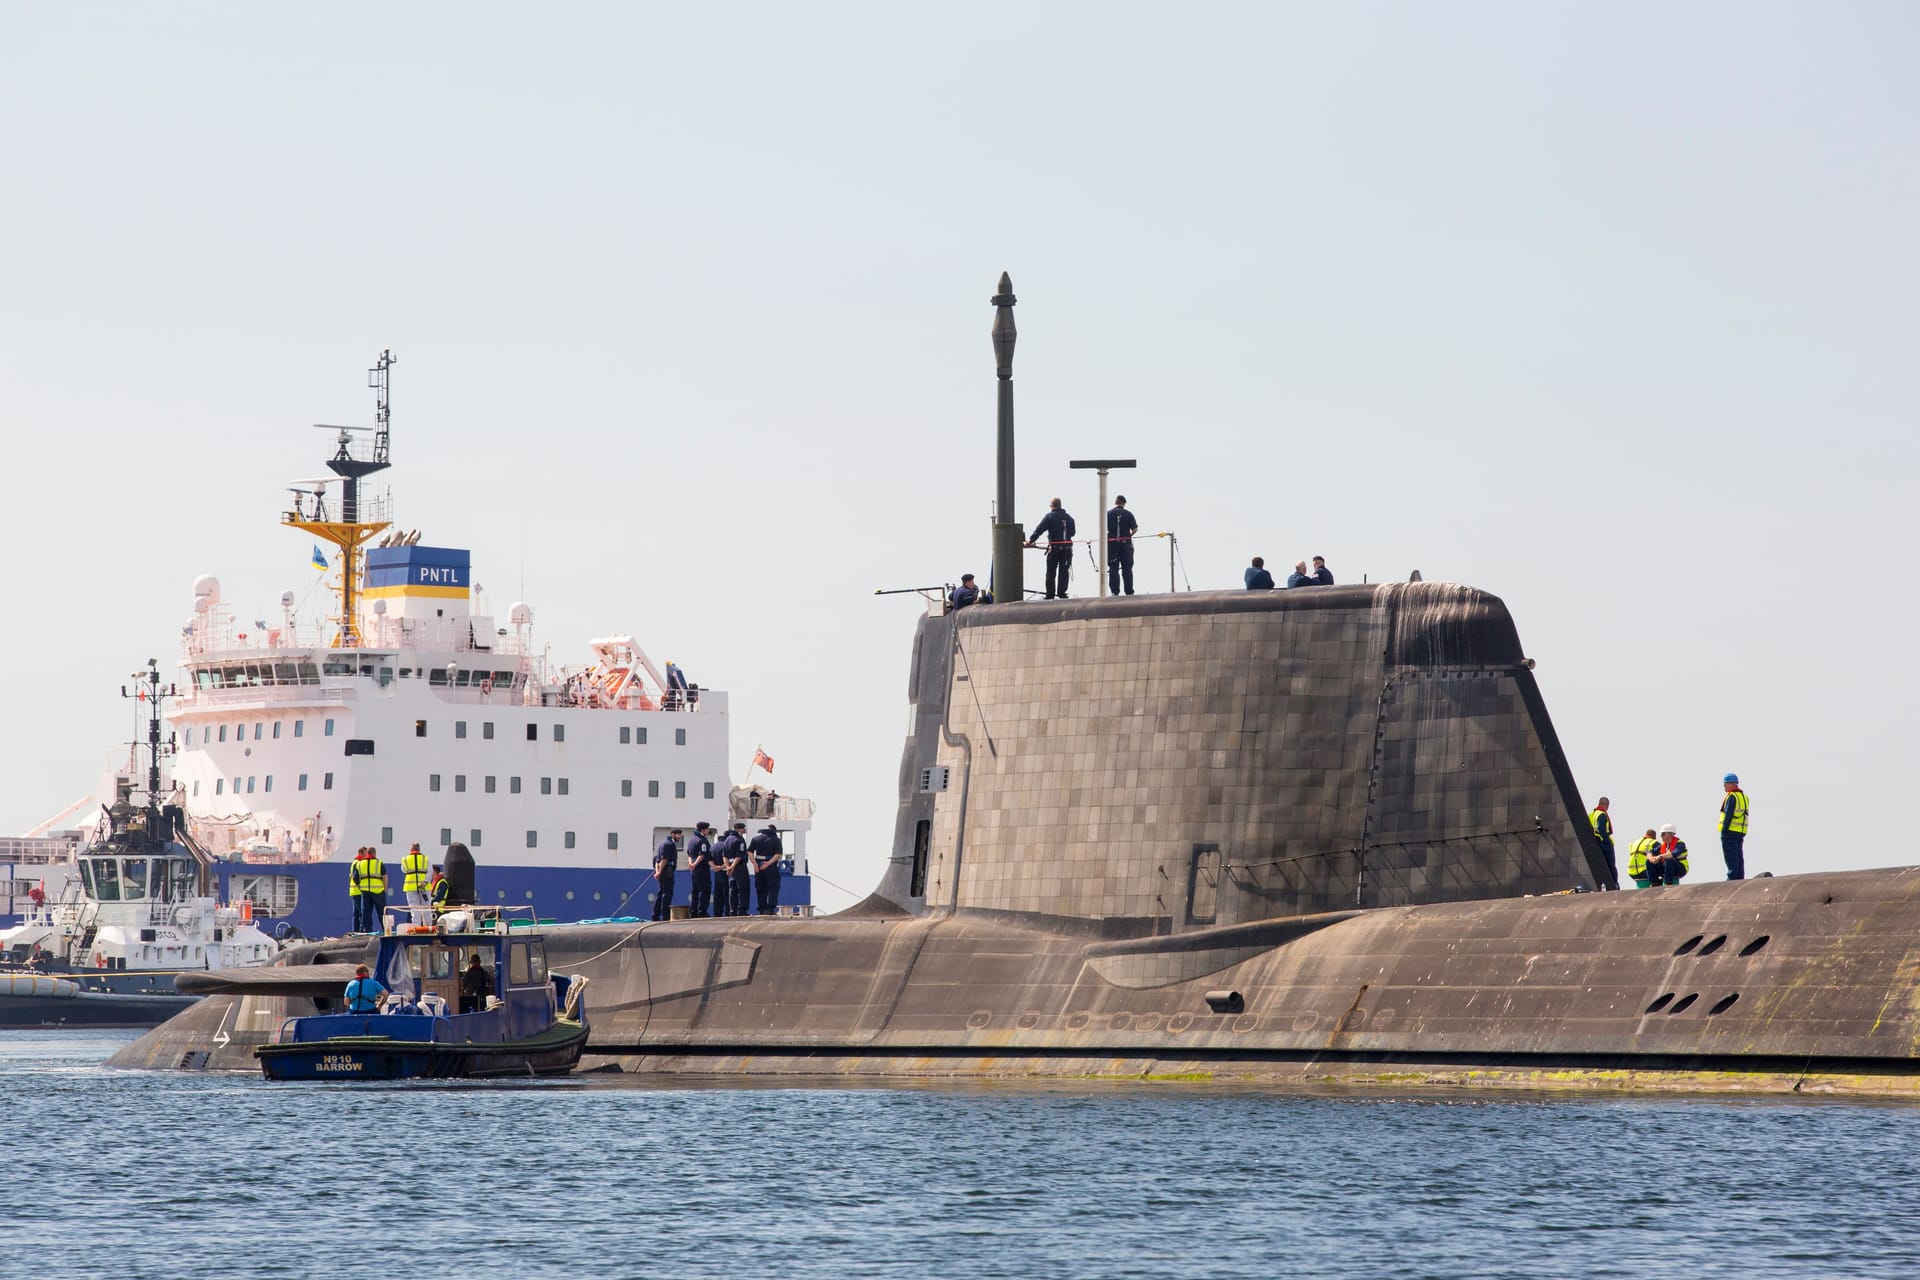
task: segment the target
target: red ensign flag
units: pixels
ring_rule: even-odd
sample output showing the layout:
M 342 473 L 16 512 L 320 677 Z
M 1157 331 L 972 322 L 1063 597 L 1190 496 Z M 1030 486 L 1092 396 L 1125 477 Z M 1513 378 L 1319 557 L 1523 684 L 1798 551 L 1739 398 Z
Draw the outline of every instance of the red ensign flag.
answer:
M 761 768 L 771 775 L 774 769 L 774 760 L 766 754 L 763 749 L 757 748 L 753 760 L 753 765 Z

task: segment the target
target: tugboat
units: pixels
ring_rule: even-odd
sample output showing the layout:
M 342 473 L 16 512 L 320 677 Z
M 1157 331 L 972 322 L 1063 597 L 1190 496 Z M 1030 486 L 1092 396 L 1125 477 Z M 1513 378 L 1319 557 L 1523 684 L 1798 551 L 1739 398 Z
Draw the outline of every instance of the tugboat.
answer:
M 156 661 L 150 659 L 131 696 L 148 703 L 148 772 L 144 804 L 136 804 L 133 778 L 119 779 L 114 804 L 103 811 L 96 836 L 74 856 L 76 875 L 52 902 L 36 894 L 22 924 L 0 931 L 0 1027 L 57 1026 L 156 1026 L 198 998 L 176 992 L 175 977 L 182 972 L 261 966 L 278 954 L 279 944 L 253 924 L 251 904 L 222 905 L 214 894 L 214 859 L 191 835 L 181 806 L 162 802 L 159 759 L 173 748 L 160 738 L 161 702 L 175 691 L 160 686 Z
M 254 1050 L 268 1080 L 396 1080 L 561 1075 L 575 1068 L 587 1041 L 583 977 L 548 973 L 543 936 L 507 914 L 515 908 L 448 912 L 433 924 L 402 924 L 383 934 L 368 986 L 354 995 L 379 1008 L 372 1012 L 347 1010 L 286 1019 L 272 1041 Z M 391 908 L 390 916 L 408 919 L 408 908 Z

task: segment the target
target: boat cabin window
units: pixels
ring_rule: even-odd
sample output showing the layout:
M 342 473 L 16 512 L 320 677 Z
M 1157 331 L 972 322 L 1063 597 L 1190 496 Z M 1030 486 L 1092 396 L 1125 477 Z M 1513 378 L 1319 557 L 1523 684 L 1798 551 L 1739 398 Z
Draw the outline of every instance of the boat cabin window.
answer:
M 82 881 L 83 887 L 88 896 L 98 900 L 100 896 L 96 889 L 91 860 L 87 859 L 78 860 L 77 868 Z
M 276 683 L 284 685 L 293 685 L 299 683 L 299 676 L 298 667 L 292 663 L 276 663 L 273 669 Z
M 299 664 L 300 683 L 311 685 L 319 683 L 319 672 L 316 664 L 311 662 L 303 662 Z
M 456 967 L 457 951 L 446 947 L 433 947 L 426 954 L 423 976 L 429 980 L 444 980 L 453 976 Z
M 122 866 L 122 898 L 129 901 L 142 899 L 146 896 L 147 884 L 148 860 L 143 858 L 130 858 L 124 860 Z
M 327 676 L 353 676 L 356 672 L 355 665 L 350 661 L 336 659 L 327 661 L 322 664 L 322 675 Z
M 523 942 L 514 942 L 510 948 L 509 967 L 509 983 L 514 986 L 525 986 L 531 983 L 531 970 L 528 944 Z
M 533 941 L 528 944 L 531 981 L 537 985 L 544 984 L 548 977 L 544 954 L 544 943 L 539 941 Z

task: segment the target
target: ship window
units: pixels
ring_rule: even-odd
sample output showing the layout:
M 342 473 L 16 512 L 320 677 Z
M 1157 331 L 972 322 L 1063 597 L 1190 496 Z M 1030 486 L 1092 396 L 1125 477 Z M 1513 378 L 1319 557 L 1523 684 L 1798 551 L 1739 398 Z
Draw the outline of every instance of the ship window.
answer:
M 328 676 L 353 676 L 355 672 L 354 664 L 350 661 L 336 659 L 322 662 L 322 674 Z
M 464 740 L 467 736 L 467 722 L 463 721 L 456 721 L 454 727 L 454 738 Z
M 328 718 L 324 720 L 323 732 L 323 736 L 333 736 L 335 729 L 335 722 L 333 718 Z
M 227 741 L 227 727 L 224 723 L 219 726 L 218 733 L 218 741 L 223 742 Z
M 621 780 L 621 796 L 624 798 L 630 798 L 633 793 L 633 789 L 632 780 L 628 779 Z
M 609 832 L 607 836 L 607 848 L 611 851 L 617 851 L 618 847 L 618 832 Z
M 377 682 L 382 688 L 389 686 L 395 678 L 393 667 L 382 666 L 378 669 Z
M 564 847 L 570 850 L 575 848 L 576 842 L 576 833 L 572 831 L 568 831 L 564 833 Z
M 303 661 L 300 665 L 300 680 L 301 684 L 313 685 L 319 683 L 319 672 L 315 663 Z
M 389 826 L 381 828 L 381 844 L 390 846 L 393 842 L 393 828 Z
M 557 780 L 558 785 L 557 788 L 558 794 L 564 796 L 569 794 L 569 779 L 562 777 Z
M 509 971 L 509 983 L 515 986 L 524 986 L 530 983 L 529 946 L 525 943 L 513 943 L 510 948 Z
M 526 724 L 526 737 L 528 741 L 537 741 L 537 724 L 533 723 Z
M 521 778 L 513 775 L 510 779 L 510 794 L 516 795 L 521 794 Z
M 258 741 L 263 738 L 264 724 L 261 722 L 256 722 L 254 726 L 254 740 Z
M 332 790 L 334 776 L 332 772 L 328 772 L 323 775 L 323 790 Z
M 494 737 L 494 726 L 493 722 L 483 722 L 483 730 L 482 737 L 486 740 L 492 740 Z
M 553 741 L 560 742 L 564 741 L 564 736 L 565 728 L 564 724 L 556 723 L 553 727 Z
M 649 798 L 658 798 L 660 795 L 660 783 L 656 780 L 650 780 L 648 783 L 648 794 Z
M 455 673 L 454 683 L 456 687 L 467 687 L 472 681 L 472 673 L 466 670 L 460 670 Z
M 526 833 L 526 847 L 531 848 L 537 847 L 537 832 L 529 829 Z
M 235 776 L 232 780 L 232 789 L 235 795 L 241 794 L 242 786 L 242 780 L 239 776 Z
M 482 844 L 482 830 L 477 828 L 470 830 L 470 837 L 468 842 L 472 848 L 479 848 Z
M 193 788 L 192 792 L 193 796 L 198 797 L 200 793 L 200 780 L 195 780 L 193 784 Z
M 454 791 L 457 793 L 464 793 L 466 789 L 466 775 L 454 775 Z
M 493 775 L 487 775 L 484 779 L 483 789 L 486 794 L 493 794 L 496 790 L 496 777 Z
M 246 790 L 248 794 L 253 794 L 255 790 L 255 786 L 256 780 L 255 776 L 249 776 L 246 780 L 247 785 Z
M 274 721 L 272 736 L 276 741 L 281 737 L 282 725 L 281 721 Z
M 308 775 L 303 773 L 298 776 L 297 790 L 306 791 L 308 787 Z
M 423 738 L 427 736 L 427 720 L 420 719 L 415 721 L 415 736 Z
M 630 744 L 631 740 L 631 728 L 623 726 L 619 732 L 620 735 L 619 740 L 622 745 Z
M 675 728 L 675 745 L 685 746 L 687 742 L 687 734 L 685 728 Z
M 263 790 L 267 793 L 271 793 L 273 789 L 273 779 L 272 775 L 265 775 Z
M 414 674 L 414 669 L 410 667 L 400 667 L 399 672 L 400 678 L 411 678 Z
M 183 731 L 183 745 L 188 746 L 192 746 L 192 729 L 189 727 Z
M 122 870 L 122 896 L 124 900 L 137 900 L 145 897 L 147 890 L 147 860 L 143 858 L 123 859 Z
M 637 727 L 635 730 L 635 745 L 646 745 L 648 740 L 648 732 L 646 727 Z
M 274 670 L 276 682 L 282 685 L 293 685 L 299 683 L 300 679 L 298 667 L 292 663 L 279 663 L 274 665 Z
M 676 781 L 674 785 L 675 789 L 674 794 L 676 799 L 682 799 L 686 798 L 686 783 L 683 781 Z
M 495 671 L 492 676 L 496 687 L 503 689 L 511 688 L 515 674 L 510 671 Z
M 548 977 L 543 942 L 533 941 L 528 944 L 530 961 L 530 978 L 532 983 L 536 985 L 544 984 Z
M 437 792 L 441 790 L 441 775 L 437 773 L 432 773 L 429 778 L 429 788 L 430 792 Z
M 119 871 L 119 866 L 117 860 L 109 858 L 94 859 L 96 880 L 97 880 L 95 896 L 102 902 L 119 901 L 121 897 Z
M 442 848 L 449 846 L 451 842 L 451 829 L 447 828 L 441 828 L 439 835 L 439 843 Z
M 448 681 L 447 673 L 441 669 L 436 668 L 429 671 L 430 686 L 445 686 Z
M 304 736 L 304 720 L 297 720 L 294 722 L 293 735 L 296 739 Z
M 552 777 L 541 777 L 541 795 L 552 795 Z
M 244 667 L 238 666 L 223 668 L 222 675 L 225 687 L 232 688 L 242 687 L 246 683 Z
M 349 739 L 345 741 L 344 754 L 349 757 L 359 755 L 371 756 L 375 754 L 375 744 L 373 739 Z
M 223 795 L 225 788 L 225 782 L 224 778 L 216 779 L 216 796 Z
M 83 859 L 78 861 L 77 868 L 88 896 L 98 898 L 100 894 L 96 893 L 91 860 Z
M 707 781 L 704 785 L 704 799 L 711 800 L 715 798 L 715 784 Z

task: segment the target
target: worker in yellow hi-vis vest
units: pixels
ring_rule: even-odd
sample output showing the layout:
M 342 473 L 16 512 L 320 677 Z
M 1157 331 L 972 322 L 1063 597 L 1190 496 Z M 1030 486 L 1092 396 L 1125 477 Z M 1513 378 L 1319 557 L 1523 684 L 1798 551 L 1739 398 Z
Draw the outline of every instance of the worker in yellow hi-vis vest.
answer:
M 402 860 L 403 890 L 410 908 L 410 918 L 413 924 L 420 925 L 431 923 L 429 903 L 430 865 L 418 842 L 414 842 Z

